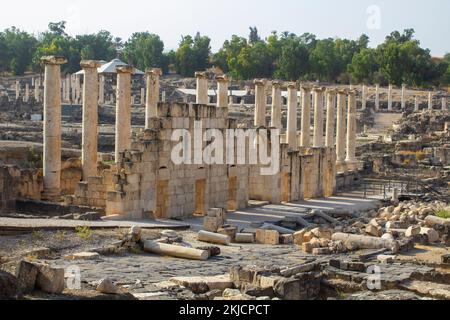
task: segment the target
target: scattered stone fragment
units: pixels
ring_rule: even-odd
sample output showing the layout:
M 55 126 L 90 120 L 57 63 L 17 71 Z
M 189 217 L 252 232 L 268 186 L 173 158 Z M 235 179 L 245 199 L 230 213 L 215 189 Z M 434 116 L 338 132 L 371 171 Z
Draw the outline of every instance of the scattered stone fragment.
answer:
M 0 270 L 7 272 L 11 274 L 17 278 L 19 287 L 19 291 L 23 294 L 27 294 L 32 292 L 34 290 L 38 271 L 37 267 L 33 264 L 23 260 L 20 261 L 7 263 L 0 266 Z
M 44 264 L 37 264 L 38 272 L 36 280 L 36 287 L 40 288 L 43 292 L 55 294 L 59 294 L 62 293 L 65 287 L 65 280 L 64 276 L 65 272 L 63 268 L 54 267 Z
M 381 263 L 388 264 L 394 263 L 396 256 L 388 255 L 381 255 L 377 256 L 377 261 Z
M 0 271 L 0 300 L 14 300 L 19 298 L 20 296 L 19 285 L 18 279 L 8 272 Z
M 231 241 L 230 237 L 226 235 L 218 234 L 202 230 L 198 232 L 198 239 L 199 241 L 211 243 L 225 245 L 229 245 Z
M 238 243 L 253 243 L 255 242 L 255 238 L 254 234 L 250 233 L 237 233 L 235 238 L 235 242 Z
M 103 278 L 103 279 L 99 281 L 99 283 L 96 288 L 97 291 L 106 294 L 117 294 L 119 291 L 118 287 L 116 286 L 110 278 Z
M 63 257 L 67 260 L 95 260 L 100 258 L 100 254 L 95 252 L 79 252 L 81 253 L 77 253 L 69 255 L 65 257 Z
M 256 243 L 260 244 L 273 245 L 278 245 L 280 236 L 279 232 L 275 230 L 269 230 L 257 229 L 256 232 Z

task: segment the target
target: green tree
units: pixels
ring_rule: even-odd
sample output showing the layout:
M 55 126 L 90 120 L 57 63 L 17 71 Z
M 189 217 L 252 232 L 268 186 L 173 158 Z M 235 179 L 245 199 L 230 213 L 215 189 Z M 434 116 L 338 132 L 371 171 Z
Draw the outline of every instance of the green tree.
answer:
M 124 57 L 129 63 L 134 65 L 143 70 L 147 68 L 154 67 L 166 68 L 163 54 L 164 48 L 164 44 L 158 35 L 147 33 L 149 32 L 143 32 L 139 33 L 134 33 L 129 40 L 125 43 L 124 50 Z
M 250 31 L 249 38 L 249 43 L 252 44 L 256 43 L 257 42 L 261 41 L 261 39 L 258 32 L 257 27 L 249 27 Z
M 194 38 L 188 35 L 182 37 L 179 47 L 176 52 L 176 63 L 178 72 L 182 75 L 187 76 L 193 76 L 196 71 L 200 71 L 204 70 L 210 66 L 209 58 L 211 53 L 210 42 L 210 38 L 205 36 L 201 36 L 198 32 Z
M 279 66 L 275 73 L 275 77 L 294 81 L 306 76 L 309 66 L 309 52 L 307 44 L 303 42 L 301 38 L 295 36 L 291 36 L 284 39 L 281 51 L 277 65 Z
M 6 30 L 0 34 L 0 70 L 9 71 L 15 75 L 21 75 L 30 68 L 33 55 L 36 50 L 37 40 L 31 35 L 14 27 Z
M 376 72 L 380 69 L 377 60 L 376 49 L 366 48 L 359 52 L 354 55 L 351 63 L 348 67 L 348 71 L 349 71 L 353 79 L 358 82 L 373 83 Z

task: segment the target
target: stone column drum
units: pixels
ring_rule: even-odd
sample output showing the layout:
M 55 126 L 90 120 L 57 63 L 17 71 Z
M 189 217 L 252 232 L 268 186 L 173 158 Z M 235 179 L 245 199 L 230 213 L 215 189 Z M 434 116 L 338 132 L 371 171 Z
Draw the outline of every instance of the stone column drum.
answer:
M 297 84 L 294 82 L 288 84 L 288 108 L 287 137 L 287 141 L 290 149 L 296 150 L 298 146 L 297 131 L 297 117 L 298 97 Z
M 282 106 L 281 84 L 279 81 L 273 81 L 272 86 L 272 99 L 271 120 L 271 127 L 276 128 L 281 130 L 282 128 L 281 110 Z
M 324 133 L 323 135 L 324 130 L 323 121 L 323 104 L 324 102 L 323 95 L 325 88 L 316 87 L 313 89 L 314 97 L 314 128 L 313 145 L 315 148 L 319 148 L 323 147 Z
M 338 90 L 337 109 L 337 118 L 336 131 L 337 129 L 336 138 L 336 144 L 337 164 L 344 164 L 346 155 L 345 153 L 346 147 L 346 100 L 347 90 Z
M 97 139 L 98 133 L 98 103 L 99 85 L 97 67 L 98 69 L 101 65 L 100 61 L 81 61 L 81 66 L 84 70 L 83 99 L 83 111 L 82 134 L 82 166 L 83 180 L 86 181 L 90 177 L 97 176 L 97 155 L 98 143 Z
M 196 103 L 199 104 L 208 104 L 208 79 L 206 73 L 207 72 L 197 72 L 196 71 L 195 76 L 197 80 L 196 93 Z
M 126 150 L 129 150 L 131 146 L 131 104 L 130 106 L 131 98 L 131 75 L 134 71 L 133 66 L 121 66 L 117 68 L 117 83 L 116 102 L 115 147 L 115 161 L 118 162 L 120 153 Z
M 428 108 L 429 110 L 433 110 L 433 99 L 432 92 L 429 92 L 428 95 Z
M 60 195 L 61 159 L 61 90 L 60 66 L 68 62 L 65 58 L 57 56 L 45 56 L 41 60 L 45 66 L 44 89 L 44 126 L 43 139 L 44 143 L 43 148 L 43 180 L 44 190 L 42 196 L 43 200 L 57 200 Z
M 346 163 L 352 163 L 356 162 L 356 124 L 357 126 L 356 119 L 357 115 L 356 104 L 356 95 L 355 91 L 350 91 L 348 98 L 348 111 L 347 134 L 347 152 Z
M 229 104 L 228 93 L 229 93 L 228 86 L 229 82 L 229 78 L 227 76 L 223 75 L 224 76 L 218 76 L 216 77 L 217 85 L 217 107 L 220 108 L 228 108 Z
M 310 124 L 311 102 L 311 87 L 303 85 L 301 88 L 302 109 L 301 114 L 301 147 L 310 147 Z
M 266 87 L 267 81 L 264 79 L 258 79 L 254 81 L 255 85 L 255 119 L 254 123 L 255 127 L 265 127 L 266 125 L 266 112 L 267 106 Z
M 160 90 L 160 77 L 162 74 L 162 70 L 158 68 L 146 69 L 146 101 L 145 124 L 145 128 L 148 129 L 149 127 L 149 119 L 154 118 L 158 116 L 158 105 L 160 94 L 159 96 Z
M 334 89 L 328 89 L 326 93 L 327 99 L 327 108 L 326 131 L 326 142 L 325 146 L 329 148 L 334 148 L 335 144 L 334 138 L 335 132 L 335 118 L 336 92 L 338 92 Z

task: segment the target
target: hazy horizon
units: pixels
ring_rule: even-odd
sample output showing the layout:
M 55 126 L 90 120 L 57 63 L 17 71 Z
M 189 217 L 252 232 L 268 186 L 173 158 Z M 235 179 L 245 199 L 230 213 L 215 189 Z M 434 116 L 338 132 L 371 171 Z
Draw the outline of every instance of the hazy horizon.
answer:
M 282 3 L 271 0 L 217 0 L 213 1 L 201 0 L 129 1 L 124 4 L 116 0 L 81 1 L 68 1 L 62 5 L 60 1 L 50 0 L 31 1 L 18 0 L 3 4 L 3 12 L 8 14 L 0 18 L 0 31 L 13 26 L 31 33 L 37 34 L 46 30 L 49 22 L 67 21 L 67 33 L 71 35 L 90 33 L 106 30 L 125 41 L 135 32 L 147 31 L 158 34 L 164 42 L 166 51 L 177 47 L 182 35 L 200 33 L 210 37 L 213 51 L 217 51 L 226 39 L 230 39 L 233 34 L 246 37 L 249 33 L 249 26 L 256 26 L 262 39 L 275 30 L 279 32 L 288 31 L 298 34 L 309 32 L 320 38 L 334 37 L 356 39 L 362 34 L 366 34 L 371 38 L 370 46 L 374 47 L 383 41 L 386 35 L 396 30 L 401 31 L 407 28 L 414 28 L 418 39 L 423 47 L 429 48 L 433 56 L 442 56 L 450 51 L 448 36 L 450 29 L 450 0 L 430 0 L 426 2 L 417 0 L 378 1 L 374 0 L 343 0 L 339 1 L 321 0 L 312 1 L 298 0 L 286 0 Z

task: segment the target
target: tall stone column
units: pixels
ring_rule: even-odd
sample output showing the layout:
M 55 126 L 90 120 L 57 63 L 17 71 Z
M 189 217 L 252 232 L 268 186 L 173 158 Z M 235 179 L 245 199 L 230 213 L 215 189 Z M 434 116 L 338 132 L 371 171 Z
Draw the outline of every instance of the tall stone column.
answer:
M 162 91 L 161 96 L 161 100 L 162 102 L 166 102 L 166 91 Z
M 40 78 L 36 78 L 35 80 L 34 97 L 36 102 L 40 102 L 40 88 L 41 84 L 40 82 Z
M 346 130 L 347 132 L 346 125 L 346 100 L 347 90 L 338 90 L 337 108 L 336 141 L 337 164 L 344 164 L 346 156 L 345 151 L 346 153 Z
M 152 68 L 146 70 L 146 101 L 145 124 L 145 128 L 148 129 L 149 127 L 149 119 L 158 117 L 158 105 L 160 94 L 159 96 L 160 90 L 160 77 L 162 74 L 162 70 L 159 68 Z
M 19 100 L 20 96 L 20 81 L 17 80 L 15 83 L 15 99 L 18 100 Z
M 99 78 L 99 104 L 103 105 L 104 103 L 105 105 L 105 84 L 106 80 L 104 75 L 100 75 Z
M 367 87 L 364 85 L 362 85 L 362 96 L 361 100 L 362 104 L 362 110 L 365 110 L 366 109 L 367 101 Z
M 446 99 L 445 97 L 442 97 L 441 103 L 442 105 L 442 110 L 447 110 Z
M 419 103 L 418 96 L 415 96 L 414 107 L 414 111 L 417 112 L 419 111 Z
M 302 85 L 301 88 L 302 111 L 301 112 L 301 147 L 311 147 L 310 138 L 310 127 L 311 121 L 310 123 L 311 105 L 311 87 L 304 85 Z
M 402 84 L 401 99 L 401 109 L 404 110 L 405 110 L 406 106 L 406 84 Z
M 195 76 L 197 78 L 196 95 L 196 103 L 199 104 L 208 104 L 209 101 L 208 96 L 208 79 L 206 73 L 207 72 L 197 72 L 196 71 Z
M 254 120 L 255 127 L 265 127 L 266 125 L 266 112 L 267 106 L 266 87 L 267 81 L 264 79 L 258 79 L 254 81 L 255 85 L 255 122 Z
M 98 69 L 101 65 L 100 61 L 81 61 L 81 66 L 84 70 L 83 99 L 83 111 L 82 134 L 82 164 L 83 180 L 86 181 L 90 177 L 97 176 L 97 154 L 98 144 L 97 140 L 98 132 L 98 101 L 99 85 L 97 67 Z
M 391 111 L 393 110 L 393 103 L 392 92 L 393 88 L 392 85 L 389 85 L 388 92 L 388 110 Z
M 216 77 L 217 85 L 217 107 L 220 108 L 228 108 L 229 104 L 228 94 L 229 92 L 228 87 L 229 83 L 229 79 L 227 76 L 223 75 L 224 76 L 218 76 Z
M 27 104 L 29 102 L 30 96 L 30 88 L 29 83 L 26 83 L 25 88 L 25 93 L 24 100 Z
M 67 74 L 65 79 L 66 87 L 66 94 L 65 92 L 66 99 L 66 103 L 70 103 L 71 101 L 71 96 L 70 98 L 71 90 L 71 79 L 69 74 Z
M 298 148 L 297 129 L 297 119 L 298 97 L 297 84 L 294 82 L 288 84 L 288 97 L 287 101 L 288 107 L 287 132 L 287 141 L 290 149 L 296 150 Z
M 357 115 L 356 106 L 356 93 L 350 90 L 348 98 L 348 111 L 347 134 L 347 152 L 346 163 L 352 163 L 356 162 L 356 126 L 357 124 L 356 119 Z
M 61 160 L 61 90 L 60 66 L 68 61 L 62 57 L 56 56 L 45 56 L 41 60 L 45 66 L 44 89 L 44 106 L 43 159 L 43 183 L 44 191 L 42 196 L 44 200 L 56 200 L 60 194 Z
M 433 110 L 433 98 L 431 90 L 428 94 L 428 108 L 429 110 Z
M 279 81 L 273 81 L 272 86 L 272 100 L 271 121 L 271 127 L 276 128 L 281 130 L 282 128 L 281 110 L 283 102 L 282 103 L 281 84 Z
M 336 110 L 335 112 L 336 98 L 336 90 L 334 89 L 328 89 L 326 93 L 327 99 L 327 108 L 326 131 L 326 147 L 330 148 L 334 148 L 335 146 L 334 136 L 335 134 L 335 116 Z
M 140 102 L 141 106 L 145 106 L 145 90 L 146 90 L 145 88 L 141 88 L 140 93 Z
M 380 108 L 380 87 L 377 83 L 376 87 L 375 98 L 375 111 L 378 111 Z
M 313 147 L 320 148 L 324 146 L 324 126 L 323 117 L 324 113 L 323 110 L 324 98 L 323 94 L 325 89 L 325 88 L 317 87 L 313 88 L 314 98 L 314 126 Z
M 124 151 L 130 149 L 131 145 L 131 104 L 130 106 L 131 98 L 131 75 L 135 69 L 131 66 L 121 66 L 117 68 L 117 83 L 116 102 L 115 147 L 115 161 L 118 162 L 119 154 Z

